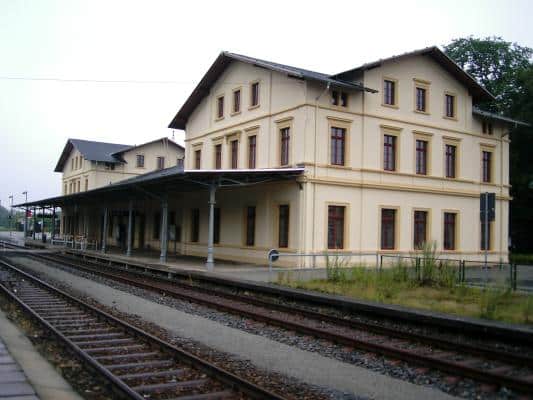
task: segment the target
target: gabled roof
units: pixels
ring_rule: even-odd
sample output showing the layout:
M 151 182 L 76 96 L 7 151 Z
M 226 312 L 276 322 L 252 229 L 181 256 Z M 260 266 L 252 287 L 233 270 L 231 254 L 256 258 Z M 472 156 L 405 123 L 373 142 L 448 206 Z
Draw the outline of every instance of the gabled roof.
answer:
M 68 139 L 56 166 L 54 170 L 56 172 L 62 172 L 66 161 L 74 147 L 81 153 L 86 160 L 113 163 L 120 163 L 124 161 L 121 158 L 114 155 L 116 153 L 131 147 L 131 145 L 111 143 L 92 141 L 77 139 Z
M 211 66 L 184 104 L 170 123 L 168 128 L 181 129 L 185 129 L 187 120 L 197 106 L 209 93 L 211 87 L 230 64 L 234 60 L 281 73 L 294 78 L 325 83 L 335 87 L 354 90 L 377 92 L 376 90 L 364 87 L 361 83 L 344 81 L 339 78 L 334 78 L 330 75 L 268 61 L 228 52 L 222 52 Z
M 113 156 L 119 156 L 125 153 L 126 152 L 133 150 L 158 142 L 165 142 L 170 145 L 178 148 L 184 150 L 184 147 L 180 145 L 172 140 L 166 137 L 164 137 L 152 141 L 140 144 L 139 145 L 129 146 L 114 153 L 113 152 Z
M 472 113 L 475 115 L 481 116 L 481 117 L 498 121 L 507 123 L 513 125 L 518 126 L 516 125 L 527 126 L 531 126 L 530 124 L 517 120 L 504 116 L 500 114 L 490 112 L 482 110 L 476 107 L 473 107 L 473 109 Z
M 476 81 L 476 80 L 436 46 L 429 47 L 413 51 L 367 63 L 355 68 L 333 75 L 332 78 L 343 79 L 355 72 L 360 72 L 381 66 L 383 63 L 398 60 L 409 57 L 421 55 L 430 57 L 440 65 L 457 80 L 467 87 L 475 102 L 485 100 L 494 100 L 494 96 Z

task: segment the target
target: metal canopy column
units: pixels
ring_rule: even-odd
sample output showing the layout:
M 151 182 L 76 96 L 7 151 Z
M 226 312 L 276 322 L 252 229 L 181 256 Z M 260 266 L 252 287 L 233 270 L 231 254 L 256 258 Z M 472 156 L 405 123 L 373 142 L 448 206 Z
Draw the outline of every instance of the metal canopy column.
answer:
M 214 259 L 213 255 L 214 239 L 214 215 L 215 197 L 217 186 L 213 183 L 209 188 L 209 211 L 208 234 L 208 241 L 207 254 L 206 267 L 207 271 L 212 272 L 214 268 Z
M 102 245 L 101 249 L 102 253 L 105 253 L 106 251 L 106 244 L 108 219 L 108 208 L 106 207 L 104 207 L 104 213 L 102 239 Z
M 165 197 L 161 201 L 162 210 L 161 217 L 161 231 L 160 235 L 161 241 L 160 240 L 161 245 L 161 249 L 160 260 L 161 263 L 165 263 L 167 260 L 168 236 L 168 201 Z
M 37 220 L 36 209 L 36 208 L 34 205 L 33 212 L 33 217 L 32 222 L 33 220 L 33 228 L 32 230 L 33 232 L 32 237 L 34 241 L 36 238 L 36 228 L 35 230 Z
M 45 216 L 45 209 L 46 208 L 42 207 L 42 211 L 41 226 L 41 241 L 44 236 Z
M 55 237 L 55 233 L 56 217 L 56 208 L 57 207 L 53 206 L 52 211 L 52 218 L 51 235 L 51 239 L 52 241 Z
M 131 256 L 132 248 L 132 235 L 133 215 L 133 200 L 130 200 L 129 203 L 128 223 L 127 242 L 127 250 L 126 254 L 127 256 Z

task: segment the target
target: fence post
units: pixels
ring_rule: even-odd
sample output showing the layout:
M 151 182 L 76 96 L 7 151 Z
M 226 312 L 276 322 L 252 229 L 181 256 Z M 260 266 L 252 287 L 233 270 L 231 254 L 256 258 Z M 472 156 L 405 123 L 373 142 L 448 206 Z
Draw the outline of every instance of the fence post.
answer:
M 461 275 L 460 278 L 460 282 L 463 283 L 465 282 L 466 269 L 465 260 L 461 260 L 460 263 L 460 271 Z
M 383 265 L 383 255 L 380 255 L 380 259 L 379 270 L 381 270 Z
M 415 268 L 417 280 L 420 281 L 420 258 L 418 257 L 416 257 L 415 262 Z

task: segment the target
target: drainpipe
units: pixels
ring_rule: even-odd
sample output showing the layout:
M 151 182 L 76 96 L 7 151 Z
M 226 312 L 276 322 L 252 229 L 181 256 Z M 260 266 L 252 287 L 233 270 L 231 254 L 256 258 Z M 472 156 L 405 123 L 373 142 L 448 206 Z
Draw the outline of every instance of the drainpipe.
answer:
M 214 268 L 214 258 L 213 254 L 214 240 L 214 207 L 216 203 L 215 198 L 216 191 L 217 187 L 214 183 L 209 186 L 209 203 L 208 201 L 209 209 L 208 234 L 208 242 L 207 253 L 206 268 L 208 272 L 212 272 Z
M 129 201 L 128 219 L 128 223 L 127 242 L 127 250 L 126 254 L 128 257 L 131 256 L 132 248 L 132 233 L 133 213 L 133 200 Z

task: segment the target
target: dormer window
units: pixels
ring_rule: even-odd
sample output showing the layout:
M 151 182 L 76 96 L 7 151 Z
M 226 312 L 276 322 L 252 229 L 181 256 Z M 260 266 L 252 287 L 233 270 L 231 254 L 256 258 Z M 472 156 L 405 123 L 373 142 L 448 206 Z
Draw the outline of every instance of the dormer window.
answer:
M 348 95 L 346 92 L 332 91 L 331 94 L 331 101 L 332 105 L 344 107 L 347 107 L 348 99 Z
M 492 123 L 489 122 L 485 120 L 483 121 L 482 122 L 482 132 L 485 134 L 493 135 L 493 128 Z
M 448 118 L 455 118 L 456 116 L 456 105 L 455 107 L 456 98 L 454 95 L 450 94 L 445 94 L 445 116 Z
M 165 168 L 165 157 L 159 156 L 157 158 L 157 169 L 159 169 L 160 170 Z
M 136 157 L 136 167 L 139 168 L 144 168 L 144 155 L 141 154 L 137 154 Z

